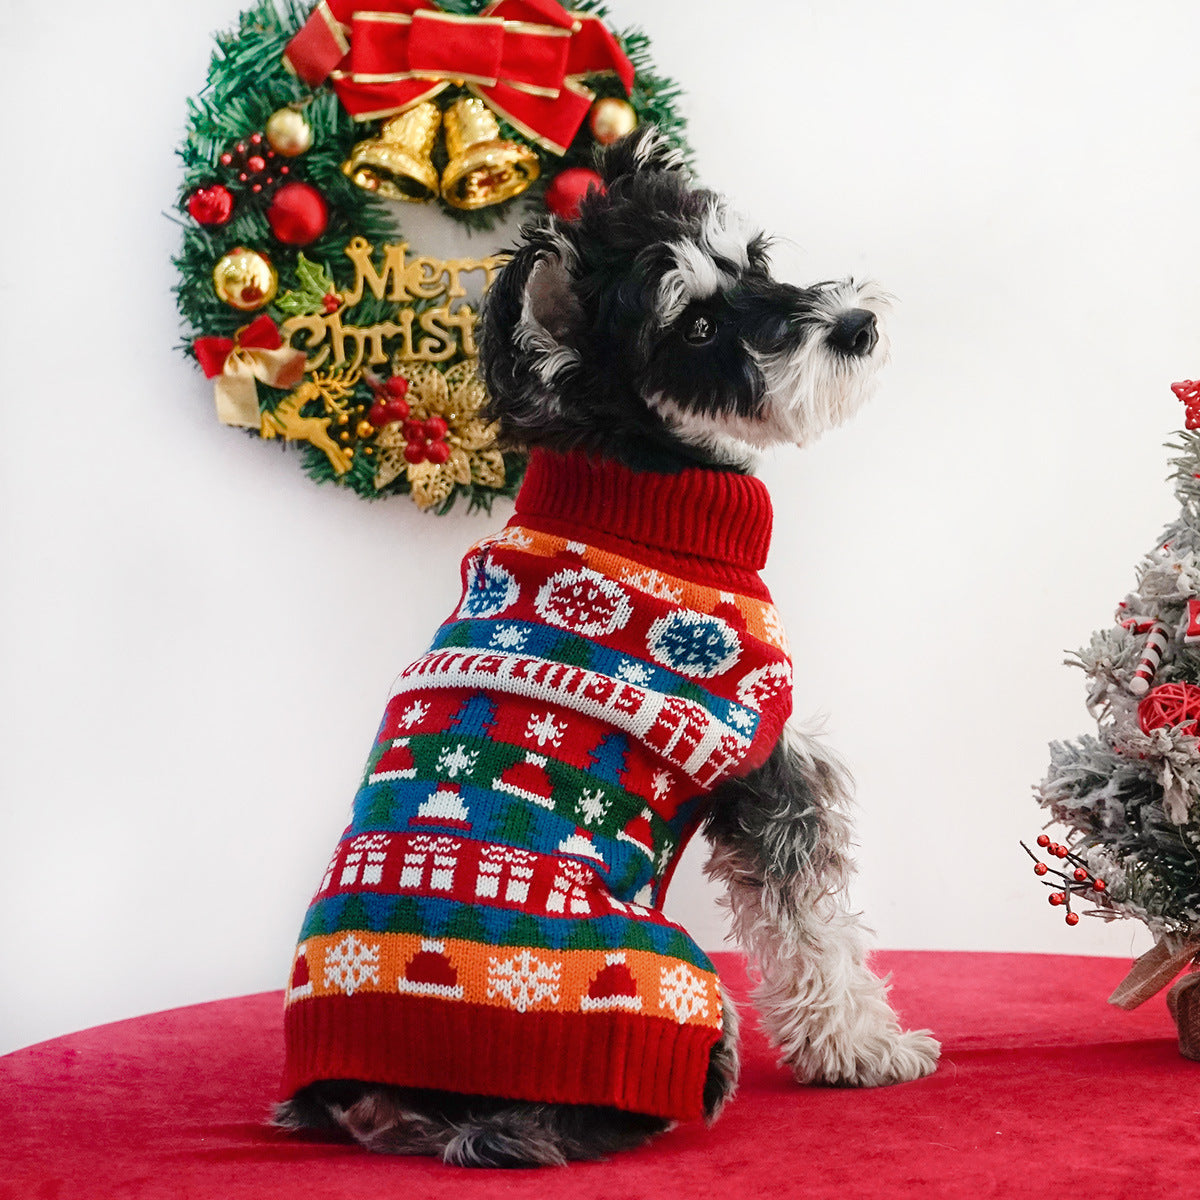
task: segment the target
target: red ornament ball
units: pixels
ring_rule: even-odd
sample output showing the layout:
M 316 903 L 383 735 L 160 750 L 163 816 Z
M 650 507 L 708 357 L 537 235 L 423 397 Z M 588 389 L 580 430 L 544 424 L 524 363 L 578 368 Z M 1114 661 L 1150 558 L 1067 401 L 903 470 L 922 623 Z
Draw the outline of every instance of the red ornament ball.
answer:
M 1185 404 L 1186 428 L 1194 430 L 1200 427 L 1200 381 L 1185 380 L 1171 385 L 1171 389 L 1178 399 Z
M 561 171 L 550 183 L 545 192 L 545 203 L 548 210 L 566 221 L 578 219 L 581 201 L 592 188 L 601 193 L 605 191 L 604 183 L 599 174 L 589 168 L 573 167 Z
M 442 417 L 434 416 L 427 419 L 424 423 L 424 432 L 426 437 L 431 441 L 436 441 L 444 438 L 448 430 L 448 426 L 446 422 Z
M 404 451 L 404 457 L 407 462 L 414 464 L 420 463 L 425 460 L 427 448 L 423 442 L 413 441 L 409 441 L 406 445 Z
M 1167 683 L 1155 687 L 1143 698 L 1138 707 L 1139 723 L 1143 731 L 1148 733 L 1155 729 L 1170 726 L 1179 726 L 1183 733 L 1197 736 L 1200 717 L 1200 687 L 1186 683 Z
M 409 382 L 406 377 L 399 375 L 393 375 L 386 380 L 384 387 L 389 396 L 400 398 L 405 396 L 409 388 Z
M 187 200 L 187 211 L 200 225 L 217 226 L 225 224 L 231 217 L 234 206 L 233 194 L 223 185 L 217 184 L 210 187 L 200 187 Z
M 1073 912 L 1068 912 L 1065 917 L 1065 923 L 1069 926 L 1074 926 L 1078 924 L 1079 920 L 1078 914 Z
M 276 238 L 285 244 L 302 246 L 310 244 L 324 233 L 328 222 L 328 211 L 325 199 L 316 188 L 302 182 L 289 182 L 278 189 L 266 214 L 268 222 Z
M 443 441 L 435 441 L 428 444 L 425 448 L 425 455 L 427 460 L 432 463 L 440 465 L 448 461 L 451 452 L 448 444 Z

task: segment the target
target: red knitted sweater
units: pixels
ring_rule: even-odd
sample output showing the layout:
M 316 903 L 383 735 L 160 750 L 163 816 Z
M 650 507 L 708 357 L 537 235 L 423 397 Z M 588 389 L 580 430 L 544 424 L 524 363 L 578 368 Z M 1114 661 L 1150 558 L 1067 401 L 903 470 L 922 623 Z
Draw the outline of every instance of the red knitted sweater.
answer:
M 475 546 L 463 561 L 463 598 L 426 653 L 399 675 L 346 830 L 306 918 L 287 995 L 287 1094 L 319 1078 L 349 1078 L 535 1100 L 602 1104 L 674 1118 L 699 1117 L 709 1054 L 721 1031 L 721 1002 L 711 962 L 683 930 L 660 914 L 667 883 L 715 785 L 766 760 L 791 709 L 791 672 L 781 628 L 758 572 L 765 560 L 772 517 L 766 489 L 753 478 L 695 468 L 676 475 L 638 474 L 612 463 L 535 452 L 509 527 Z

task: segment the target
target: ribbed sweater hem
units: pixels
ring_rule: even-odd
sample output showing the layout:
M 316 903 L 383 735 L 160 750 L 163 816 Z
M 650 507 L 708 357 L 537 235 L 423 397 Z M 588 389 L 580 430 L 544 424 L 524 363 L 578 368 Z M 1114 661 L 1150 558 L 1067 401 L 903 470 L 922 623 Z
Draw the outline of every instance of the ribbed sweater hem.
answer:
M 304 1000 L 289 1005 L 285 1018 L 289 1054 L 281 1093 L 288 1098 L 308 1084 L 323 1079 L 358 1079 L 379 1083 L 545 1102 L 601 1105 L 676 1120 L 703 1118 L 702 1097 L 711 1049 L 721 1034 L 716 1029 L 623 1012 L 579 1014 L 548 1012 L 535 1014 L 449 1003 L 432 998 L 366 993 L 355 996 Z

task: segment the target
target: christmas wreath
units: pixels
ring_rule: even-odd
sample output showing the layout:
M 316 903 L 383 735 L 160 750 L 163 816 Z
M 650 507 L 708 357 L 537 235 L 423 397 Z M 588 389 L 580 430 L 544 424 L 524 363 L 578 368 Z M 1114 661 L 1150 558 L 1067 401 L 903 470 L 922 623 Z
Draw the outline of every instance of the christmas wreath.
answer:
M 213 383 L 218 418 L 260 436 L 298 444 L 305 470 L 318 481 L 336 481 L 367 498 L 405 492 L 423 509 L 444 513 L 461 497 L 473 509 L 515 492 L 525 465 L 519 447 L 500 446 L 482 415 L 487 395 L 474 369 L 477 303 L 504 260 L 498 252 L 442 260 L 422 254 L 403 239 L 398 201 L 434 204 L 467 232 L 489 231 L 512 206 L 540 203 L 569 220 L 587 188 L 601 184 L 590 166 L 593 150 L 650 120 L 687 154 L 676 85 L 653 70 L 644 33 L 610 31 L 602 7 L 587 0 L 568 11 L 556 0 L 373 0 L 368 12 L 348 0 L 262 0 L 217 41 L 204 91 L 190 103 L 179 206 L 183 231 L 177 292 L 186 348 Z

